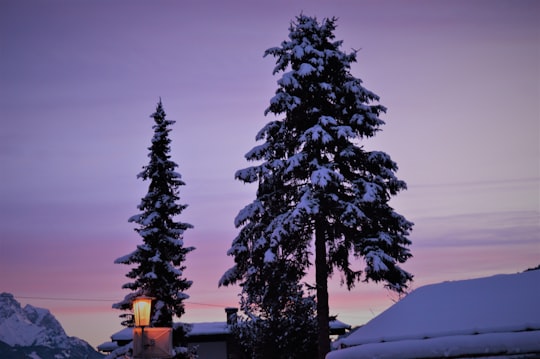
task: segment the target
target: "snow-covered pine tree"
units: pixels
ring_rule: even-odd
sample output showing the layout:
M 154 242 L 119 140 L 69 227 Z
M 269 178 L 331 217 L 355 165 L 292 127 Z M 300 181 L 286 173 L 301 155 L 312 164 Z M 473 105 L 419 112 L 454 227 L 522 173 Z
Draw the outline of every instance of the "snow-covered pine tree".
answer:
M 242 229 L 263 226 L 256 231 L 273 234 L 265 237 L 265 241 L 293 241 L 299 249 L 297 259 L 301 266 L 312 265 L 306 258 L 309 251 L 308 240 L 314 240 L 317 304 L 319 358 L 324 358 L 330 347 L 329 335 L 328 279 L 335 270 L 341 273 L 342 281 L 350 289 L 359 281 L 384 282 L 386 287 L 397 292 L 403 292 L 413 277 L 399 266 L 412 256 L 407 247 L 412 243 L 408 238 L 413 225 L 389 205 L 390 198 L 406 188 L 406 183 L 395 176 L 397 165 L 386 153 L 378 151 L 366 151 L 360 141 L 375 135 L 384 123 L 378 116 L 387 110 L 378 103 L 380 97 L 363 87 L 362 81 L 350 73 L 351 63 L 356 62 L 356 51 L 349 54 L 340 51 L 342 41 L 335 41 L 336 18 L 324 19 L 320 24 L 316 18 L 300 15 L 290 26 L 289 38 L 278 47 L 268 49 L 264 54 L 278 58 L 273 73 L 283 73 L 278 82 L 278 88 L 265 114 L 284 115 L 283 119 L 270 122 L 258 134 L 256 139 L 267 141 L 248 152 L 246 159 L 263 163 L 237 172 L 237 178 L 248 183 L 259 182 L 259 187 L 270 179 L 280 187 L 279 195 L 284 199 L 283 206 L 271 208 L 279 212 L 270 214 L 273 220 L 269 221 L 262 216 L 268 209 L 258 193 L 256 200 L 241 213 L 236 225 L 244 225 Z M 252 251 L 252 247 L 243 248 L 237 237 L 228 253 L 235 257 L 236 264 L 222 277 L 222 283 L 233 282 L 258 274 L 259 267 L 245 266 L 238 261 Z M 355 266 L 357 260 L 366 265 L 363 270 Z
M 240 304 L 245 316 L 240 318 L 232 331 L 247 356 L 254 359 L 280 359 L 313 357 L 317 350 L 316 322 L 314 297 L 305 294 L 305 288 L 300 282 L 305 275 L 305 270 L 308 266 L 308 250 L 310 239 L 310 233 L 301 234 L 299 230 L 285 232 L 274 224 L 282 225 L 276 219 L 288 202 L 287 193 L 282 186 L 279 168 L 278 172 L 268 171 L 265 176 L 259 178 L 259 186 L 256 200 L 241 211 L 235 221 L 237 227 L 244 226 L 234 241 L 229 253 L 235 257 L 236 265 L 221 278 L 220 285 L 228 285 L 239 281 L 242 288 Z M 235 175 L 239 178 L 251 175 L 249 170 L 242 170 Z M 294 235 L 294 239 L 286 237 L 290 234 Z
M 302 358 L 315 358 L 317 351 L 317 328 L 314 297 L 304 297 L 302 290 L 297 291 L 297 295 L 289 296 L 289 302 L 282 311 L 275 313 L 264 311 L 253 312 L 256 305 L 246 311 L 246 305 L 242 303 L 243 310 L 250 315 L 246 317 L 240 317 L 238 322 L 231 327 L 231 332 L 243 350 L 246 357 L 253 359 L 279 359 Z
M 153 126 L 154 134 L 149 149 L 149 162 L 137 176 L 145 181 L 150 181 L 148 191 L 138 206 L 140 213 L 131 217 L 128 221 L 139 224 L 135 230 L 142 238 L 142 244 L 136 246 L 136 250 L 125 256 L 116 259 L 115 263 L 134 266 L 125 276 L 134 281 L 122 285 L 124 289 L 128 289 L 132 291 L 121 301 L 113 305 L 115 309 L 128 310 L 132 309 L 132 301 L 136 296 L 146 295 L 156 298 L 153 302 L 152 308 L 151 325 L 158 327 L 172 327 L 173 316 L 181 317 L 184 313 L 184 300 L 190 297 L 185 293 L 190 287 L 192 282 L 183 277 L 184 265 L 186 254 L 195 249 L 185 246 L 183 240 L 184 231 L 192 227 L 192 225 L 178 221 L 176 217 L 188 206 L 179 204 L 179 187 L 185 184 L 175 170 L 178 165 L 170 159 L 170 142 L 169 133 L 175 121 L 167 120 L 161 100 L 157 104 L 156 110 L 151 116 L 155 122 Z M 175 341 L 179 340 L 175 331 Z

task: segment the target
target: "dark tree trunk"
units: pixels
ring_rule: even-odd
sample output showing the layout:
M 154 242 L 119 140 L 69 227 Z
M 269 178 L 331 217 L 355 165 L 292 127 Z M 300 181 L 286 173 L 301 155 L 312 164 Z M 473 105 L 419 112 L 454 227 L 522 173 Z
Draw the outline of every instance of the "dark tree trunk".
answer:
M 318 358 L 323 359 L 330 350 L 329 327 L 329 307 L 328 282 L 328 275 L 326 247 L 326 236 L 323 228 L 320 223 L 316 223 L 315 230 L 315 238 L 316 256 L 315 260 L 317 297 L 317 310 L 318 332 Z

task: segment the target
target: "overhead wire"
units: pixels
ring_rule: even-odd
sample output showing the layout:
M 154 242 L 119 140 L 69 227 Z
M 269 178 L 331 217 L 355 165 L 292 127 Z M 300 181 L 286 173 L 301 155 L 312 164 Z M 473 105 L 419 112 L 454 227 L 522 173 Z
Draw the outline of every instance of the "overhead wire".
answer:
M 55 297 L 31 296 L 25 296 L 13 295 L 15 298 L 31 300 L 39 300 L 62 301 L 85 302 L 114 302 L 119 301 L 116 299 L 89 298 L 85 298 Z M 205 306 L 218 307 L 222 308 L 229 307 L 226 305 L 216 304 L 197 302 L 189 301 L 185 301 L 184 304 L 198 305 Z

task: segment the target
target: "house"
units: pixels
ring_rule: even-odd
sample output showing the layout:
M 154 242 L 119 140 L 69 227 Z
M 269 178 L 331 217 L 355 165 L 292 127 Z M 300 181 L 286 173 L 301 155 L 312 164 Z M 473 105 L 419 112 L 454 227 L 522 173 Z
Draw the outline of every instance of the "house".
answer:
M 220 322 L 208 322 L 192 323 L 190 331 L 186 336 L 189 348 L 197 347 L 198 359 L 234 359 L 241 358 L 241 352 L 239 347 L 233 338 L 230 331 L 230 327 L 238 310 L 237 308 L 225 308 L 226 316 L 226 321 Z M 111 336 L 111 342 L 107 342 L 99 345 L 97 349 L 104 353 L 110 353 L 117 351 L 121 348 L 131 346 L 133 335 L 133 328 L 124 328 Z M 330 322 L 330 333 L 331 337 L 345 334 L 352 327 L 338 320 L 334 320 Z
M 241 351 L 230 334 L 230 330 L 229 325 L 231 325 L 238 310 L 237 308 L 225 308 L 227 322 L 211 322 L 193 323 L 190 331 L 187 335 L 188 344 L 188 348 L 196 347 L 198 356 L 201 359 L 207 358 L 226 359 L 232 359 L 241 358 Z
M 475 279 L 440 283 L 419 288 L 363 326 L 356 330 L 347 337 L 334 342 L 334 350 L 327 355 L 327 359 L 368 358 L 487 358 L 540 358 L 540 269 L 516 274 L 495 276 Z

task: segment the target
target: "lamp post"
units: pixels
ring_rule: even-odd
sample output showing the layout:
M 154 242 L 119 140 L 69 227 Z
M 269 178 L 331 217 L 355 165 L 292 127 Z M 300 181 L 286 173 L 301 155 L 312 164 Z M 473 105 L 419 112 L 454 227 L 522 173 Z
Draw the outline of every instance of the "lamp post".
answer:
M 134 314 L 135 326 L 141 328 L 141 345 L 143 352 L 143 357 L 146 349 L 145 339 L 144 328 L 150 325 L 151 302 L 154 298 L 146 296 L 138 296 L 133 301 L 133 310 Z

